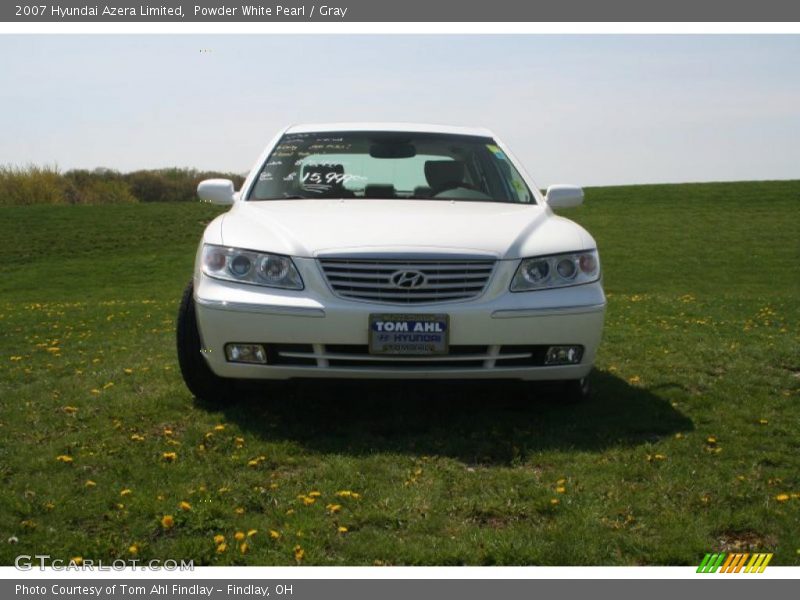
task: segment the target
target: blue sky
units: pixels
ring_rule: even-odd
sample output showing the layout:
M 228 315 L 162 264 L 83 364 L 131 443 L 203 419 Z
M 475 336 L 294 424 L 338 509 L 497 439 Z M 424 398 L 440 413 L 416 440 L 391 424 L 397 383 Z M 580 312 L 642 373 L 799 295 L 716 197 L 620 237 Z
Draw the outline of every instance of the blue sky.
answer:
M 246 172 L 269 139 L 284 125 L 296 122 L 386 120 L 489 126 L 510 145 L 540 186 L 563 182 L 590 185 L 629 183 L 800 178 L 800 36 L 671 36 L 547 35 L 489 36 L 234 35 L 24 36 L 2 35 L 0 41 L 3 62 L 0 77 L 0 164 L 55 163 L 62 169 L 103 166 L 123 170 L 175 166 Z

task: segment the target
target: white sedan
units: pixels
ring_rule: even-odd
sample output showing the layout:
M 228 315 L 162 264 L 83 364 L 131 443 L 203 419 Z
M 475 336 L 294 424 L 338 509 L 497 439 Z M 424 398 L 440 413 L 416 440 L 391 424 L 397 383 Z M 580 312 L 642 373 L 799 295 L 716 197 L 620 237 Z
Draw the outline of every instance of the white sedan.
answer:
M 177 338 L 180 368 L 189 390 L 200 399 L 213 400 L 230 396 L 234 380 L 310 378 L 437 379 L 503 379 L 563 381 L 564 400 L 577 400 L 589 393 L 587 380 L 601 337 L 606 303 L 596 242 L 583 228 L 552 210 L 582 204 L 582 189 L 572 186 L 551 186 L 544 197 L 508 148 L 486 129 L 424 125 L 360 124 L 297 125 L 285 129 L 270 143 L 237 193 L 231 180 L 202 181 L 197 189 L 201 200 L 232 206 L 207 226 L 197 252 L 193 279 L 186 289 L 179 312 Z

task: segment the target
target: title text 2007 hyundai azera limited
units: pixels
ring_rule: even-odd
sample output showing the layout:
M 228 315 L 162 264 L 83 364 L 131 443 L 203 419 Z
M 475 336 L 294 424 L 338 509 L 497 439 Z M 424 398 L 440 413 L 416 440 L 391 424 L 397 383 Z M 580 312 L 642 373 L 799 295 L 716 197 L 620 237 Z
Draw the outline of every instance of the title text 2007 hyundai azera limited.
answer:
M 552 209 L 575 206 L 584 200 L 580 187 L 551 185 L 544 197 L 506 146 L 486 129 L 384 123 L 292 126 L 281 132 L 269 145 L 237 193 L 231 180 L 206 180 L 197 187 L 200 199 L 232 207 L 207 226 L 197 252 L 194 278 L 185 291 L 178 318 L 178 355 L 184 380 L 194 396 L 210 400 L 227 395 L 236 379 L 345 378 L 462 379 L 480 378 L 563 381 L 563 399 L 579 399 L 588 392 L 587 380 L 600 341 L 606 303 L 595 241 L 582 227 L 553 213 Z

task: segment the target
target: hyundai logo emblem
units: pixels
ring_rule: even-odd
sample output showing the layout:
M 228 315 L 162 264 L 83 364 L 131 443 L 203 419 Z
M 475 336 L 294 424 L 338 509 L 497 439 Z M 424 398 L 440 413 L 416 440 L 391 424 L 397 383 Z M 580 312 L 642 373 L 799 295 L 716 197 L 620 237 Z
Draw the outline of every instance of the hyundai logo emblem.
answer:
M 395 287 L 405 289 L 418 288 L 424 286 L 426 282 L 426 278 L 423 272 L 412 270 L 403 270 L 393 273 L 390 277 L 390 281 Z

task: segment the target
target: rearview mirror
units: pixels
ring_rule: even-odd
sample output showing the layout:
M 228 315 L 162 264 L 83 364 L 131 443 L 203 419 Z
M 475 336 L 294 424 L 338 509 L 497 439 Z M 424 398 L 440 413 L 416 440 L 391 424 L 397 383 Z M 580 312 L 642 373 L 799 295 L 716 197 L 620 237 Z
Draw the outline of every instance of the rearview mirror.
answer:
M 582 188 L 577 186 L 559 184 L 561 185 L 553 185 L 547 188 L 545 199 L 546 202 L 551 208 L 556 209 L 574 207 L 581 205 L 583 201 L 584 196 Z
M 208 202 L 219 205 L 229 205 L 233 204 L 235 198 L 234 185 L 232 181 L 227 179 L 210 179 L 200 182 L 197 189 L 197 193 L 201 201 Z

